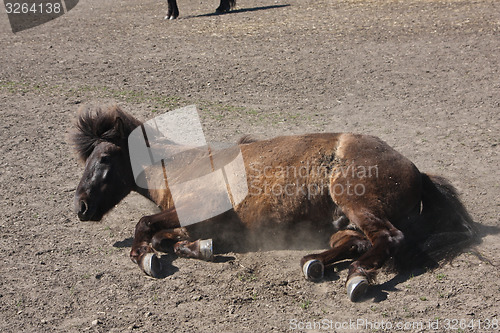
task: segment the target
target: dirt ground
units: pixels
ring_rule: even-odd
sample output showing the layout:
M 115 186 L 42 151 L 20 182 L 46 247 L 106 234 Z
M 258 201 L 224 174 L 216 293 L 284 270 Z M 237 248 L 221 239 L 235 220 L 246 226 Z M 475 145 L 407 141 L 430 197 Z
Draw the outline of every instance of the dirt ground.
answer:
M 181 16 L 177 21 L 164 21 L 166 1 L 85 0 L 59 19 L 13 35 L 4 10 L 0 15 L 0 181 L 0 247 L 3 252 L 0 273 L 0 332 L 80 331 L 85 332 L 215 332 L 360 331 L 479 332 L 498 331 L 500 295 L 499 254 L 500 34 L 500 2 L 493 0 L 404 0 L 317 0 L 241 0 L 235 12 L 214 17 L 215 1 L 179 0 Z M 134 226 L 141 216 L 155 212 L 154 206 L 138 195 L 130 195 L 99 223 L 81 223 L 72 210 L 73 194 L 83 171 L 66 140 L 79 105 L 115 102 L 144 121 L 182 105 L 198 104 L 206 134 L 215 141 L 234 141 L 244 133 L 262 137 L 310 132 L 354 132 L 378 135 L 410 159 L 423 171 L 445 175 L 456 186 L 475 221 L 481 224 L 482 243 L 475 248 L 481 256 L 468 251 L 441 268 L 418 275 L 397 275 L 383 271 L 365 301 L 351 304 L 345 292 L 346 265 L 328 270 L 322 283 L 306 282 L 298 265 L 301 257 L 318 249 L 230 253 L 217 262 L 163 258 L 171 261 L 171 273 L 163 279 L 148 278 L 128 259 Z

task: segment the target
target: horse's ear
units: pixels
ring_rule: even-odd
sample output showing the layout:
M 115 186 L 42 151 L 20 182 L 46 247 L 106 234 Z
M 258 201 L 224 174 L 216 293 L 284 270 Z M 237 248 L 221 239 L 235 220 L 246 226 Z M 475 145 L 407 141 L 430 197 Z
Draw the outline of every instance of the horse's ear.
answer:
M 116 117 L 114 127 L 115 131 L 121 139 L 125 138 L 126 135 L 125 130 L 125 126 L 123 121 L 122 118 L 118 117 Z

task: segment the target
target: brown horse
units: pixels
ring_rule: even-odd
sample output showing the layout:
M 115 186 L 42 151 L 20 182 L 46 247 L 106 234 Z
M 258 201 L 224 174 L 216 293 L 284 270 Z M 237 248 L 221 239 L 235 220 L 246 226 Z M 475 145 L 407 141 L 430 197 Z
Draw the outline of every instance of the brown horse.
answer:
M 391 257 L 402 262 L 431 257 L 452 245 L 456 249 L 459 244 L 465 244 L 474 237 L 472 220 L 459 200 L 453 187 L 443 178 L 421 173 L 413 163 L 376 137 L 346 133 L 334 134 L 310 134 L 280 137 L 258 141 L 244 139 L 239 143 L 245 166 L 249 194 L 231 210 L 199 223 L 181 227 L 169 187 L 149 190 L 137 186 L 131 166 L 127 136 L 142 123 L 116 106 L 106 108 L 87 108 L 80 111 L 73 136 L 73 143 L 80 159 L 85 162 L 85 170 L 76 191 L 74 203 L 76 212 L 82 221 L 98 221 L 130 192 L 135 191 L 155 202 L 163 210 L 158 214 L 142 217 L 137 224 L 130 256 L 147 275 L 160 276 L 161 267 L 155 251 L 173 251 L 179 256 L 203 259 L 210 257 L 199 244 L 201 238 L 212 238 L 216 252 L 245 250 L 253 243 L 259 248 L 265 243 L 285 245 L 286 241 L 295 242 L 307 231 L 319 241 L 331 235 L 329 243 L 331 249 L 322 253 L 307 255 L 301 261 L 302 269 L 307 279 L 316 280 L 322 278 L 324 266 L 346 259 L 355 259 L 350 266 L 346 284 L 349 297 L 354 300 L 363 295 L 378 269 Z M 147 179 L 164 176 L 165 169 L 161 166 L 149 168 Z M 196 170 L 196 159 L 184 169 Z M 165 149 L 175 149 L 175 143 L 165 143 Z M 214 154 L 225 154 L 224 149 Z

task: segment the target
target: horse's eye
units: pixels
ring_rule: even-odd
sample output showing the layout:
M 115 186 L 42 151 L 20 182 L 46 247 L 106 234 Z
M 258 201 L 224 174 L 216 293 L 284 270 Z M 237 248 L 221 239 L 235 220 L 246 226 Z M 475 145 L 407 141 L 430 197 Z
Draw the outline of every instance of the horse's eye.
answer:
M 110 156 L 106 155 L 104 156 L 102 156 L 101 159 L 101 163 L 105 164 L 109 164 L 111 161 L 111 160 Z

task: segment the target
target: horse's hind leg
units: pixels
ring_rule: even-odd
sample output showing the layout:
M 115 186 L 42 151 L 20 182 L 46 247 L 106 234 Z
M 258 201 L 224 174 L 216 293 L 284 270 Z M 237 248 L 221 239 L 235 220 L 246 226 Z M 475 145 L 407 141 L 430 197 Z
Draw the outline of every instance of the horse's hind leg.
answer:
M 364 294 L 369 283 L 373 281 L 377 270 L 382 267 L 386 260 L 395 253 L 400 246 L 404 238 L 403 233 L 392 225 L 387 219 L 377 217 L 371 212 L 365 209 L 355 211 L 351 211 L 345 215 L 362 230 L 371 243 L 371 248 L 354 262 L 350 266 L 346 285 L 349 298 L 354 301 Z
M 312 280 L 317 280 L 323 278 L 323 267 L 345 259 L 353 259 L 358 257 L 370 248 L 371 244 L 365 236 L 361 232 L 353 230 L 341 230 L 332 235 L 330 239 L 330 245 L 331 249 L 321 253 L 308 255 L 301 259 L 301 266 L 306 278 Z

